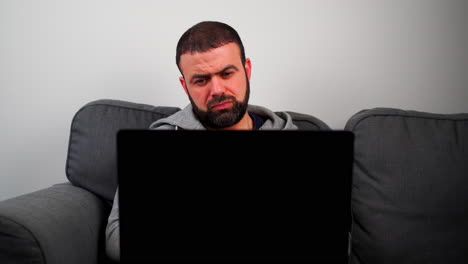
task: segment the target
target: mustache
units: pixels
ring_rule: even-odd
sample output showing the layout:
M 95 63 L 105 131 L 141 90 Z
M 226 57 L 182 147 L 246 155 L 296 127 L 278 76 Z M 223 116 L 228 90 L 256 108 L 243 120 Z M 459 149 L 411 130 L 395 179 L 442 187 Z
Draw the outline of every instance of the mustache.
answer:
M 229 101 L 235 102 L 237 101 L 235 97 L 233 96 L 226 95 L 222 94 L 223 95 L 216 96 L 211 100 L 208 102 L 207 107 L 209 109 L 211 109 L 213 105 L 220 103 L 224 101 L 231 100 Z

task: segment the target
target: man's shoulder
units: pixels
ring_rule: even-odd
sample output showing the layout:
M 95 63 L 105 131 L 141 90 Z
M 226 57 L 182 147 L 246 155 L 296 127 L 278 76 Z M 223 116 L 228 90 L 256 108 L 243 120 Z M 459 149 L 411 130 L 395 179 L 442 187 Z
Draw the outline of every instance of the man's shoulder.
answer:
M 204 129 L 204 128 L 194 115 L 190 104 L 183 109 L 167 117 L 158 120 L 152 123 L 150 127 L 152 129 L 166 129 L 170 130 L 185 129 L 195 130 Z
M 166 123 L 164 124 L 156 125 L 158 124 L 154 125 L 153 126 L 154 122 L 149 128 L 155 130 L 175 130 L 176 128 L 177 127 Z
M 258 115 L 265 119 L 263 125 L 259 129 L 275 129 L 279 130 L 288 129 L 297 129 L 293 122 L 291 117 L 288 113 L 284 112 L 274 112 L 266 107 L 254 105 L 249 105 L 248 108 L 249 113 L 253 113 Z

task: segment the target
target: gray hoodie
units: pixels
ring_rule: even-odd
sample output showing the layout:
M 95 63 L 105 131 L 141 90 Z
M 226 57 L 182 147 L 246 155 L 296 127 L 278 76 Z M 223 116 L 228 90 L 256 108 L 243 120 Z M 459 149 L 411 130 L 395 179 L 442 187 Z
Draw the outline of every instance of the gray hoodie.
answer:
M 160 119 L 151 124 L 150 127 L 152 129 L 176 129 L 181 128 L 187 130 L 204 130 L 206 129 L 198 120 L 192 110 L 192 105 L 188 104 L 183 110 L 176 113 L 166 118 Z M 261 130 L 294 130 L 298 128 L 293 124 L 291 116 L 285 112 L 276 113 L 266 108 L 258 106 L 253 105 L 249 105 L 246 111 L 254 113 L 267 119 L 260 129 Z
M 188 130 L 204 130 L 205 128 L 198 120 L 195 116 L 192 110 L 192 106 L 190 104 L 182 110 L 166 118 L 160 119 L 150 125 L 150 129 L 176 129 L 180 128 Z M 120 261 L 120 242 L 119 217 L 118 188 L 114 198 L 113 206 L 108 221 L 106 229 L 106 252 L 110 258 L 116 261 Z M 254 113 L 267 119 L 260 129 L 261 130 L 293 130 L 298 128 L 293 124 L 291 116 L 288 113 L 284 112 L 275 113 L 263 107 L 251 105 L 249 105 L 247 111 Z

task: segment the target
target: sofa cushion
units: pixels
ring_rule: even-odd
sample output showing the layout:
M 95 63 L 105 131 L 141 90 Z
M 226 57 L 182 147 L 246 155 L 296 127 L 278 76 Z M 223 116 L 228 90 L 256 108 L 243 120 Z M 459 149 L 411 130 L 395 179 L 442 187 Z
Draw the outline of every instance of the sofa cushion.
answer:
M 289 111 L 286 112 L 292 117 L 293 123 L 297 126 L 299 130 L 330 130 L 329 126 L 326 123 L 319 119 L 313 116 L 305 114 Z M 283 116 L 283 112 L 277 112 L 275 113 L 281 117 Z
M 166 117 L 180 110 L 179 108 L 173 107 L 156 107 L 148 105 L 114 100 L 98 100 L 87 104 L 80 109 L 75 115 L 72 121 L 70 134 L 66 168 L 66 174 L 70 182 L 77 186 L 82 187 L 105 199 L 112 201 L 117 187 L 116 144 L 116 135 L 119 129 L 125 129 L 148 128 L 151 123 L 161 118 Z
M 355 133 L 355 155 L 352 192 L 352 209 L 353 219 L 350 263 L 468 263 L 468 114 L 459 114 L 443 115 L 393 109 L 378 108 L 359 112 L 348 121 L 345 128 Z

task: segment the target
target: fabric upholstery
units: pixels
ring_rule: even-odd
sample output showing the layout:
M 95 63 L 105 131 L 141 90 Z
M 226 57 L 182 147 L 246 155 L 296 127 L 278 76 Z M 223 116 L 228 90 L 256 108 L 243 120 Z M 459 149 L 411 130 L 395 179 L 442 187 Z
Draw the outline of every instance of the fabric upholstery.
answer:
M 156 120 L 170 115 L 180 110 L 179 108 L 171 107 L 156 107 L 148 105 L 134 103 L 114 100 L 99 100 L 90 103 L 82 107 L 74 116 L 71 127 L 66 170 L 67 177 L 74 185 L 82 187 L 107 200 L 112 201 L 117 187 L 116 142 L 116 135 L 119 129 L 127 129 L 148 128 L 150 124 Z
M 297 126 L 299 130 L 330 130 L 329 126 L 326 123 L 319 119 L 313 116 L 305 114 L 295 112 L 287 111 L 288 114 L 290 114 L 293 120 L 293 123 Z M 280 117 L 282 116 L 281 112 L 277 112 L 277 113 Z
M 346 129 L 355 133 L 355 156 L 352 192 L 352 208 L 353 220 L 350 264 L 407 263 L 468 263 L 468 114 L 443 115 L 393 109 L 378 108 L 359 112 L 348 121 Z
M 66 263 L 70 264 L 97 263 L 99 259 L 105 259 L 98 251 L 103 247 L 99 245 L 110 209 L 103 201 L 91 193 L 81 188 L 66 183 L 55 185 L 49 188 L 41 190 L 0 202 L 0 260 L 1 264 L 10 263 L 44 263 L 55 264 Z
M 2 214 L 1 212 L 0 221 L 0 230 L 2 230 L 2 234 L 0 236 L 0 259 L 4 264 L 15 263 L 33 263 L 37 264 L 45 262 L 44 256 L 39 244 L 29 230 L 17 222 Z M 0 202 L 0 209 L 1 211 L 4 204 Z

